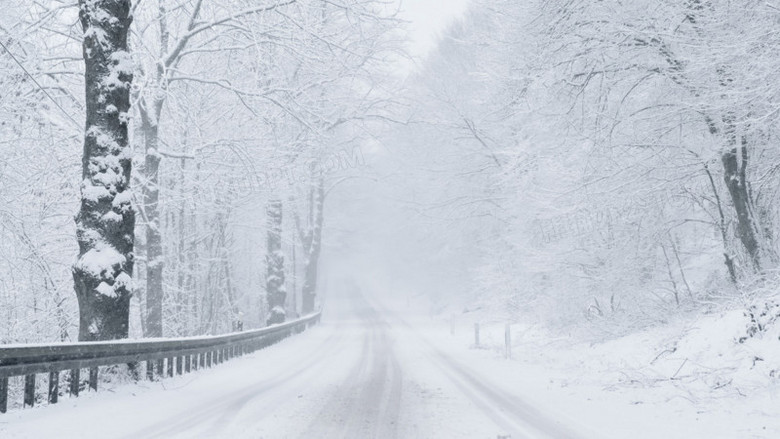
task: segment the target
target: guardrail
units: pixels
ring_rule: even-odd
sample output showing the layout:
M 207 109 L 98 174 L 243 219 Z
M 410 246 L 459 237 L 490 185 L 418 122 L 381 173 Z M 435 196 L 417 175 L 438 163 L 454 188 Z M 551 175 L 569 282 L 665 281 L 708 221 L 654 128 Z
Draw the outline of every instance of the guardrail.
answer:
M 97 391 L 99 366 L 130 365 L 140 380 L 140 362 L 146 362 L 146 377 L 151 380 L 168 376 L 179 375 L 221 363 L 235 357 L 256 351 L 271 345 L 291 335 L 300 333 L 319 322 L 321 314 L 317 313 L 297 320 L 262 329 L 224 335 L 162 340 L 122 340 L 106 342 L 92 342 L 61 344 L 8 346 L 0 347 L 0 413 L 7 413 L 9 377 L 24 376 L 24 406 L 35 405 L 36 374 L 49 373 L 48 402 L 54 404 L 58 402 L 60 373 L 67 370 L 70 374 L 69 394 L 78 397 L 81 385 L 80 374 L 82 369 L 89 369 L 89 388 Z

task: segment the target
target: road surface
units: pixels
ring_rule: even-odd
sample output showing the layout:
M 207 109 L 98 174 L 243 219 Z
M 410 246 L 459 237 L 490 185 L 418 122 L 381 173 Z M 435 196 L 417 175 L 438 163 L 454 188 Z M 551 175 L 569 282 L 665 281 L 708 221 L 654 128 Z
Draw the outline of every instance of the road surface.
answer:
M 129 385 L 118 386 L 115 394 L 103 392 L 75 400 L 66 399 L 61 405 L 14 412 L 0 421 L 0 437 L 159 438 L 382 438 L 513 438 L 577 438 L 578 434 L 560 423 L 560 414 L 540 411 L 522 395 L 508 391 L 447 354 L 398 316 L 369 301 L 357 290 L 347 290 L 340 295 L 329 298 L 321 326 L 267 349 L 208 370 L 140 387 Z

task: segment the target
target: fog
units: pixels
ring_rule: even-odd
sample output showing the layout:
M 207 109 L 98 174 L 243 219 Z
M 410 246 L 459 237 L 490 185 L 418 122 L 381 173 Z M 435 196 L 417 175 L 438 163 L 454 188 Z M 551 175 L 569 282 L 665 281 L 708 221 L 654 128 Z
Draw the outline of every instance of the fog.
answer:
M 0 27 L 0 437 L 125 438 L 720 438 L 780 436 L 780 417 L 774 401 L 780 348 L 778 154 L 780 43 L 777 8 L 768 2 L 686 1 L 457 0 L 229 1 L 97 0 L 24 2 L 7 0 Z

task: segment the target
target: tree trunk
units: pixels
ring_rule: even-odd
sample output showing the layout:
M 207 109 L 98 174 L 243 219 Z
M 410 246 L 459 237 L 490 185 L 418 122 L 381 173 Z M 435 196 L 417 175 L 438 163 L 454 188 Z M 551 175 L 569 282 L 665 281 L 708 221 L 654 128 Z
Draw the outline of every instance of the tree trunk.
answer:
M 291 265 L 292 294 L 290 299 L 290 309 L 292 310 L 295 317 L 296 318 L 300 316 L 298 309 L 298 302 L 297 295 L 298 297 L 297 280 L 297 252 L 296 248 L 297 244 L 295 237 L 295 233 L 293 233 L 293 239 L 290 248 L 292 260 Z
M 704 169 L 712 190 L 716 206 L 718 210 L 718 227 L 721 237 L 724 250 L 724 262 L 728 270 L 731 281 L 736 284 L 738 280 L 734 260 L 729 249 L 729 245 L 728 232 L 726 224 L 726 220 L 720 196 L 718 192 L 716 184 L 707 164 L 705 162 Z
M 267 208 L 267 248 L 266 263 L 267 267 L 266 288 L 266 295 L 269 311 L 269 316 L 267 320 L 267 325 L 282 323 L 285 321 L 286 315 L 285 307 L 286 299 L 285 276 L 284 267 L 284 255 L 282 249 L 282 215 L 283 205 L 281 200 L 269 200 Z
M 304 265 L 304 282 L 302 288 L 302 314 L 309 314 L 314 312 L 315 308 L 318 268 L 322 239 L 322 230 L 324 219 L 324 179 L 320 176 L 312 186 L 310 190 L 310 219 L 311 217 L 310 229 L 306 235 L 304 241 L 305 248 Z
M 726 135 L 729 144 L 728 149 L 721 156 L 724 169 L 724 179 L 737 215 L 737 235 L 746 250 L 755 270 L 761 271 L 760 246 L 756 234 L 757 230 L 752 212 L 752 201 L 747 182 L 746 170 L 748 163 L 747 141 L 744 137 L 739 144 L 733 124 L 729 123 Z
M 157 108 L 153 108 L 151 116 L 148 110 L 141 109 L 143 129 L 145 141 L 145 159 L 144 168 L 145 182 L 143 186 L 144 204 L 144 210 L 147 222 L 145 243 L 146 247 L 146 307 L 147 311 L 145 327 L 146 331 L 145 337 L 163 337 L 162 317 L 163 301 L 163 256 L 159 200 L 159 176 L 160 156 L 158 151 L 159 135 L 157 122 L 160 112 Z
M 129 0 L 79 0 L 79 18 L 84 31 L 83 54 L 86 66 L 85 74 L 86 96 L 86 126 L 82 165 L 81 205 L 76 218 L 79 254 L 72 270 L 80 314 L 79 341 L 120 339 L 128 336 L 129 309 L 134 258 L 133 254 L 135 215 L 131 202 L 130 182 L 132 153 L 128 145 L 127 113 L 130 106 L 130 87 L 132 80 L 133 65 L 127 49 L 127 36 L 131 21 Z
M 161 158 L 159 151 L 159 124 L 167 90 L 166 74 L 162 63 L 158 62 L 154 78 L 154 84 L 149 93 L 143 94 L 139 104 L 145 147 L 143 198 L 146 223 L 145 243 L 146 249 L 146 296 L 145 337 L 163 337 L 163 271 L 164 267 L 159 199 L 160 178 L 159 173 Z M 159 43 L 160 58 L 167 54 L 170 35 L 167 24 L 167 9 L 165 3 L 161 1 L 158 5 Z
M 190 306 L 193 292 L 188 290 L 186 286 L 186 249 L 185 244 L 186 236 L 185 232 L 186 228 L 186 203 L 181 201 L 177 214 L 177 218 L 176 222 L 178 230 L 177 257 L 177 287 L 178 305 L 180 312 L 180 317 L 183 321 L 183 334 L 186 336 L 192 336 L 192 310 Z M 179 176 L 179 186 L 178 190 L 180 194 L 185 194 L 185 183 L 186 159 L 182 158 Z

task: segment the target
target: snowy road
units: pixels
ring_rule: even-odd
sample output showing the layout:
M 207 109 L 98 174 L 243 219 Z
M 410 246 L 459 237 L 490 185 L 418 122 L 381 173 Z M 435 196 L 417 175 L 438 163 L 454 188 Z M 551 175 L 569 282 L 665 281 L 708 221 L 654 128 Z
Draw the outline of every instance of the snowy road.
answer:
M 361 294 L 355 292 L 338 297 L 330 297 L 322 326 L 281 344 L 210 370 L 153 384 L 141 389 L 127 385 L 119 387 L 115 394 L 103 392 L 77 400 L 65 400 L 61 405 L 17 412 L 1 420 L 0 437 L 41 437 L 56 433 L 58 437 L 187 438 L 405 438 L 572 438 L 577 436 L 558 423 L 554 414 L 540 412 L 519 395 L 508 392 L 440 350 L 420 333 L 387 311 L 368 303 Z

